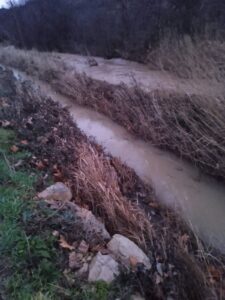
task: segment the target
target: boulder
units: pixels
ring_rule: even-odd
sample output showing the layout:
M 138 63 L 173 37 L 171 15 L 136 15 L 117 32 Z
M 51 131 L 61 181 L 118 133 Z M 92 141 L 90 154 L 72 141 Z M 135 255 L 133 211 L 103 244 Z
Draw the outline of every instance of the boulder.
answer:
M 84 208 L 82 208 L 77 205 L 73 203 L 68 204 L 70 205 L 70 206 L 73 210 L 77 218 L 79 219 L 83 229 L 86 233 L 86 236 L 87 240 L 95 235 L 95 239 L 100 241 L 102 240 L 106 241 L 110 240 L 111 236 L 110 235 L 106 229 L 103 223 L 102 223 L 95 217 L 91 211 Z
M 40 193 L 38 194 L 38 198 L 44 199 L 46 200 L 65 201 L 70 201 L 72 198 L 72 193 L 70 189 L 63 183 L 62 182 L 58 182 L 51 186 L 50 186 Z
M 133 242 L 127 238 L 119 234 L 115 234 L 107 246 L 110 252 L 117 258 L 121 261 L 121 263 L 128 267 L 131 267 L 131 261 L 135 259 L 137 264 L 142 264 L 147 268 L 145 269 L 149 269 L 151 268 L 151 264 L 149 259 L 145 253 Z
M 88 280 L 90 282 L 100 281 L 104 281 L 108 283 L 112 282 L 119 273 L 119 264 L 109 255 L 103 255 L 99 252 L 93 259 L 89 267 L 89 271 Z
M 104 244 L 110 240 L 111 238 L 103 223 L 94 216 L 92 212 L 86 209 L 81 207 L 74 203 L 70 201 L 65 202 L 63 206 L 62 206 L 60 201 L 50 200 L 46 200 L 46 201 L 51 209 L 56 209 L 56 210 L 60 209 L 60 213 L 63 214 L 69 212 L 71 218 L 73 218 L 73 230 L 71 227 L 71 231 L 74 230 L 79 232 L 79 234 L 85 239 L 79 244 L 81 245 L 74 244 L 74 248 L 78 248 L 78 252 L 85 254 L 89 251 L 89 247 L 93 247 L 100 244 Z M 84 241 L 88 241 L 88 245 L 86 242 Z

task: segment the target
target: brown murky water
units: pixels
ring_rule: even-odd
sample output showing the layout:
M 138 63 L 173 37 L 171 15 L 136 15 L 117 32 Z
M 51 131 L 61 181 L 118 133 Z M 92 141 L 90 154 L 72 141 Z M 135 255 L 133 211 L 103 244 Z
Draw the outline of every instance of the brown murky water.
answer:
M 59 54 L 55 58 L 61 58 L 65 65 L 67 70 L 73 73 L 79 72 L 87 74 L 91 78 L 107 82 L 113 84 L 118 84 L 123 83 L 130 85 L 137 84 L 147 91 L 149 91 L 157 89 L 181 93 L 185 93 L 189 95 L 194 94 L 215 95 L 215 91 L 219 96 L 224 90 L 224 85 L 217 83 L 212 83 L 207 80 L 193 80 L 181 79 L 165 71 L 150 70 L 148 66 L 139 63 L 117 58 L 108 60 L 103 58 L 97 57 L 94 58 L 98 65 L 96 66 L 90 67 L 88 63 L 87 57 L 79 55 Z
M 180 211 L 183 217 L 199 236 L 207 242 L 225 253 L 225 185 L 214 180 L 207 176 L 203 176 L 199 179 L 198 170 L 190 164 L 181 160 L 170 153 L 158 149 L 154 147 L 149 143 L 144 142 L 130 135 L 127 131 L 104 116 L 91 110 L 73 104 L 70 99 L 55 92 L 50 86 L 35 80 L 34 85 L 41 90 L 43 94 L 47 95 L 64 106 L 68 106 L 71 114 L 78 127 L 88 136 L 94 138 L 96 142 L 104 147 L 105 151 L 114 156 L 119 158 L 130 167 L 134 169 L 141 178 L 152 185 L 159 200 Z M 17 71 L 14 72 L 15 77 L 21 80 L 30 78 Z

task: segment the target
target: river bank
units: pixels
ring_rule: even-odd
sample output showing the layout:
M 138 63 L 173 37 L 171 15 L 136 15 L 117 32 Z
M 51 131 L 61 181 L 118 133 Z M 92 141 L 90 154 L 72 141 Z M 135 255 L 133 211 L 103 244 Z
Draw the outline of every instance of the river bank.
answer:
M 2 95 L 3 107 L 1 111 L 1 122 L 10 122 L 1 124 L 10 127 L 18 132 L 20 140 L 28 141 L 27 148 L 36 157 L 35 161 L 43 171 L 48 170 L 57 180 L 62 179 L 71 187 L 75 202 L 89 207 L 93 212 L 102 219 L 110 233 L 121 233 L 133 240 L 147 252 L 152 261 L 152 269 L 141 277 L 134 276 L 134 280 L 141 278 L 142 285 L 138 289 L 147 299 L 151 296 L 157 299 L 164 299 L 170 295 L 175 299 L 205 299 L 216 290 L 218 295 L 224 292 L 220 284 L 223 280 L 222 257 L 215 252 L 204 252 L 200 242 L 173 211 L 158 202 L 152 189 L 138 178 L 133 171 L 117 160 L 105 155 L 100 147 L 86 139 L 75 126 L 67 111 L 47 98 L 40 94 L 27 83 L 16 83 L 16 89 L 10 96 Z M 4 85 L 1 81 L 1 89 L 12 81 L 12 73 L 6 71 L 5 75 L 0 78 L 4 78 Z M 168 273 L 170 265 L 174 265 L 177 275 Z M 215 269 L 219 271 L 221 277 L 217 278 L 213 274 Z M 163 268 L 163 274 L 159 274 L 159 263 Z M 215 260 L 211 256 L 215 254 Z

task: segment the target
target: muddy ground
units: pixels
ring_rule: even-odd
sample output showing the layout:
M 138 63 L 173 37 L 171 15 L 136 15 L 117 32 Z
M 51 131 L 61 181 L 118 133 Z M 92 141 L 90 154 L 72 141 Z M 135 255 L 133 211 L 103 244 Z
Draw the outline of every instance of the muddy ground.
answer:
M 143 183 L 132 170 L 125 166 L 118 160 L 104 154 L 102 148 L 90 141 L 81 133 L 72 120 L 67 110 L 62 108 L 50 99 L 42 97 L 27 83 L 21 84 L 15 81 L 11 71 L 0 71 L 0 124 L 4 127 L 11 128 L 17 132 L 19 139 L 27 142 L 17 146 L 27 149 L 33 154 L 29 161 L 29 165 L 40 170 L 43 175 L 36 184 L 37 192 L 45 187 L 47 175 L 52 176 L 55 181 L 62 181 L 71 187 L 73 194 L 72 201 L 84 207 L 91 209 L 94 214 L 102 220 L 110 234 L 121 233 L 134 241 L 145 251 L 152 261 L 152 267 L 150 271 L 145 271 L 144 269 L 128 270 L 119 284 L 131 287 L 132 291 L 138 291 L 147 299 L 225 299 L 225 275 L 223 267 L 225 260 L 218 252 L 212 251 L 209 256 L 205 246 L 173 211 L 165 207 L 158 202 L 151 187 Z M 68 227 L 64 226 L 67 240 L 71 243 L 78 238 Z M 68 258 L 63 260 L 64 268 L 68 263 Z M 162 268 L 159 272 L 159 263 Z

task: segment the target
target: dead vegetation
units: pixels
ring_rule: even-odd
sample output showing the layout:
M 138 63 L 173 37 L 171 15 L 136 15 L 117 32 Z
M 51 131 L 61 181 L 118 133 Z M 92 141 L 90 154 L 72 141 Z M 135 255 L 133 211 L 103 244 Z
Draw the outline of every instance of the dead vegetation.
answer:
M 52 55 L 45 53 L 40 55 L 35 51 L 25 52 L 11 47 L 6 48 L 1 48 L 0 55 L 0 61 L 9 66 L 17 68 L 50 84 L 60 93 L 70 97 L 70 99 L 78 104 L 90 107 L 108 116 L 125 127 L 131 132 L 145 139 L 150 141 L 155 145 L 172 151 L 181 157 L 187 159 L 199 167 L 202 171 L 218 178 L 225 179 L 225 163 L 224 159 L 225 151 L 225 140 L 224 136 L 225 124 L 225 101 L 223 96 L 219 97 L 179 94 L 172 92 L 153 91 L 149 93 L 142 91 L 137 85 L 130 89 L 124 85 L 114 86 L 104 82 L 94 80 L 83 75 L 64 72 L 65 66 L 62 60 L 58 59 L 56 55 Z M 224 77 L 224 69 L 223 64 L 217 78 L 214 71 L 219 69 L 219 57 L 221 57 L 221 48 L 215 49 L 214 60 L 210 65 L 204 60 L 204 66 L 215 66 L 215 69 L 211 68 L 207 74 L 202 66 L 196 66 L 196 74 L 204 74 L 208 78 L 216 78 L 219 80 Z M 190 47 L 185 51 L 191 51 L 197 56 L 187 55 L 187 61 L 184 61 L 185 66 L 189 65 L 188 58 L 192 60 L 193 65 L 201 54 L 199 45 L 195 53 L 195 47 L 192 51 Z M 204 53 L 210 52 L 214 48 L 212 45 L 210 49 L 206 48 Z M 202 57 L 210 57 L 206 55 Z
M 150 67 L 160 70 L 169 71 L 182 78 L 189 79 L 209 79 L 215 82 L 224 82 L 225 76 L 225 63 L 224 50 L 225 44 L 223 39 L 210 40 L 206 38 L 201 39 L 198 37 L 192 38 L 189 36 L 185 36 L 179 39 L 171 37 L 169 36 L 160 41 L 160 45 L 156 49 L 150 50 L 146 60 Z
M 13 87 L 17 95 L 9 96 L 8 105 L 0 113 L 0 119 L 18 131 L 19 137 L 24 141 L 23 146 L 34 154 L 30 163 L 44 172 L 51 172 L 56 181 L 60 180 L 68 183 L 73 191 L 73 200 L 84 206 L 88 205 L 98 217 L 102 219 L 111 234 L 120 233 L 130 238 L 144 248 L 153 263 L 152 269 L 146 273 L 140 269 L 131 281 L 135 286 L 138 279 L 138 289 L 146 298 L 163 299 L 170 296 L 176 299 L 205 299 L 212 296 L 215 291 L 218 295 L 224 291 L 224 270 L 222 266 L 223 258 L 215 253 L 215 259 L 208 258 L 199 246 L 194 235 L 180 219 L 177 215 L 157 202 L 151 188 L 142 183 L 132 170 L 126 167 L 119 161 L 105 155 L 101 148 L 90 142 L 83 136 L 74 124 L 67 110 L 63 109 L 57 104 L 48 99 L 41 96 L 28 85 Z M 218 277 L 214 278 L 213 271 L 216 267 Z
M 102 153 L 97 150 L 96 147 L 86 143 L 82 143 L 79 148 L 79 154 L 78 170 L 76 173 L 76 180 L 78 189 L 82 196 L 82 199 L 88 199 L 88 203 L 96 213 L 102 216 L 107 222 L 106 224 L 110 231 L 120 233 L 128 237 L 146 249 L 146 240 L 151 241 L 151 225 L 142 211 L 137 205 L 129 201 L 122 193 L 119 184 L 118 174 L 115 169 L 111 164 L 111 159 L 105 159 Z

